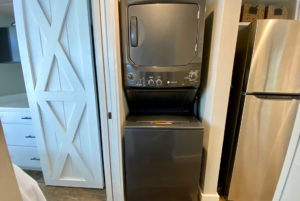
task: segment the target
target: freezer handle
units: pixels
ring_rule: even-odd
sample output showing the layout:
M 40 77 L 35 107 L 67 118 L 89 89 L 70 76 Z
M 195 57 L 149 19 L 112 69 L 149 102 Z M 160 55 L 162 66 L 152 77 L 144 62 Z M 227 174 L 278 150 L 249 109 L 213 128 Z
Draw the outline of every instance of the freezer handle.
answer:
M 131 46 L 133 47 L 137 47 L 138 45 L 138 31 L 137 22 L 137 18 L 136 16 L 132 16 L 131 18 L 130 16 L 130 32 Z

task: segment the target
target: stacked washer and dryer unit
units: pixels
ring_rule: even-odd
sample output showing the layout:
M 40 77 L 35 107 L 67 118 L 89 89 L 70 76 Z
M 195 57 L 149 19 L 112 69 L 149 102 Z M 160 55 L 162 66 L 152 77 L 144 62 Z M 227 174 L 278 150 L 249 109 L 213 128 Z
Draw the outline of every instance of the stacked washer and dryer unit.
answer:
M 130 113 L 125 125 L 124 155 L 125 159 L 125 190 L 127 201 L 172 201 L 198 201 L 198 187 L 200 175 L 202 152 L 202 145 L 204 129 L 201 123 L 194 115 L 194 104 L 200 81 L 203 45 L 205 6 L 205 0 L 121 0 L 120 7 L 122 54 L 122 64 L 124 84 Z

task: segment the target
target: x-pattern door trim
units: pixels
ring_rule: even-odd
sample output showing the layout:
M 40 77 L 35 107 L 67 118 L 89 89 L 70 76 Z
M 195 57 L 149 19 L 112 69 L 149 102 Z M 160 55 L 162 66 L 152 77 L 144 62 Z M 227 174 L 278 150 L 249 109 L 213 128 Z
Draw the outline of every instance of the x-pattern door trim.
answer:
M 84 88 L 77 75 L 73 67 L 59 41 L 70 3 L 70 0 L 57 1 L 55 8 L 55 13 L 50 27 L 50 25 L 40 5 L 37 0 L 29 0 L 28 3 L 35 18 L 47 41 L 45 50 L 36 82 L 35 91 L 36 100 L 39 106 L 47 115 L 46 119 L 51 125 L 62 143 L 54 165 L 53 166 L 53 172 L 49 172 L 53 179 L 60 179 L 68 155 L 70 155 L 73 163 L 86 181 L 94 180 L 93 175 L 74 146 L 73 141 L 80 123 L 84 111 L 86 107 L 85 92 Z M 45 92 L 53 64 L 54 58 L 55 56 L 68 80 L 73 88 L 73 91 L 69 92 Z M 52 108 L 47 101 L 71 101 L 75 102 L 75 106 L 71 115 L 70 119 L 65 128 Z
M 35 18 L 44 35 L 47 40 L 46 48 L 43 59 L 41 65 L 43 68 L 43 70 L 40 69 L 38 79 L 36 85 L 36 91 L 45 91 L 48 81 L 50 72 L 53 65 L 54 55 L 55 55 L 69 81 L 73 87 L 74 91 L 85 91 L 75 72 L 68 58 L 59 41 L 60 36 L 62 31 L 66 15 L 68 11 L 69 3 L 70 5 L 70 0 L 58 1 L 55 7 L 55 13 L 51 27 L 45 15 L 37 0 L 32 0 L 28 2 Z
M 86 104 L 85 105 L 85 101 L 77 101 L 74 109 L 72 113 L 70 121 L 69 120 L 67 128 L 69 129 L 65 130 L 62 124 L 58 119 L 54 112 L 47 102 L 43 101 L 38 101 L 40 107 L 50 116 L 47 116 L 48 120 L 51 124 L 57 133 L 59 138 L 62 143 L 60 150 L 53 169 L 54 169 L 52 177 L 59 179 L 66 161 L 68 154 L 74 159 L 73 161 L 78 169 L 86 180 L 92 180 L 93 176 L 80 156 L 78 152 L 72 143 L 73 141 Z

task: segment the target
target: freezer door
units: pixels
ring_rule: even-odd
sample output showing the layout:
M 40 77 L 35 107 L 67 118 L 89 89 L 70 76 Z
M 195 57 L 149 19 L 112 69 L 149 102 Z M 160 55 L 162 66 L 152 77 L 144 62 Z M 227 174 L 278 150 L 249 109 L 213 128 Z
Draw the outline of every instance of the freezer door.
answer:
M 300 93 L 300 38 L 300 21 L 284 20 L 259 20 L 252 25 L 254 29 L 257 22 L 257 28 L 256 33 L 249 41 L 250 47 L 249 54 L 252 55 L 249 74 L 246 74 L 244 87 L 244 91 L 248 93 L 255 92 L 284 93 Z M 251 47 L 254 41 L 253 54 Z
M 171 66 L 186 65 L 192 62 L 196 55 L 196 50 L 198 26 L 198 21 L 197 17 L 199 8 L 197 4 L 167 4 L 153 4 L 133 5 L 128 7 L 129 52 L 131 61 L 137 65 L 142 66 Z
M 299 106 L 299 99 L 275 99 L 266 99 L 263 97 L 259 97 L 248 95 L 245 98 L 245 102 L 244 109 L 240 126 L 236 154 L 228 197 L 229 200 L 238 201 L 271 201 L 273 197 L 281 172 L 288 147 L 291 135 L 293 131 L 296 116 Z

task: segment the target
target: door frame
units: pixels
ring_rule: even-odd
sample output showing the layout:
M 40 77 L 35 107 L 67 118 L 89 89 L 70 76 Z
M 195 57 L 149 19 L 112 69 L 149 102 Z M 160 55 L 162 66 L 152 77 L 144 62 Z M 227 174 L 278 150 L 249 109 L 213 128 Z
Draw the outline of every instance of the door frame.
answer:
M 102 144 L 103 149 L 104 169 L 106 187 L 107 199 L 109 201 L 125 201 L 124 190 L 123 165 L 122 138 L 124 131 L 126 105 L 127 105 L 123 95 L 120 44 L 119 15 L 119 0 L 91 0 L 91 4 L 94 38 L 96 69 L 96 73 L 98 89 L 99 107 L 100 111 Z
M 92 7 L 94 34 L 94 38 L 96 65 L 98 87 L 101 124 L 103 156 L 104 162 L 105 178 L 107 197 L 107 201 L 125 201 L 124 192 L 123 163 L 122 152 L 122 146 L 123 126 L 125 122 L 124 105 L 127 105 L 122 96 L 122 71 L 121 67 L 119 19 L 118 0 L 91 0 Z M 292 136 L 282 172 L 278 184 L 273 200 L 274 201 L 278 201 L 283 191 L 284 187 L 296 148 L 298 141 L 294 139 L 300 139 L 300 133 L 299 133 Z M 206 198 L 216 200 L 220 197 L 214 194 L 212 196 L 201 193 L 202 199 Z M 300 20 L 300 0 L 297 0 L 296 18 Z M 112 113 L 112 119 L 108 119 L 108 112 Z M 100 26 L 102 22 L 104 26 Z

